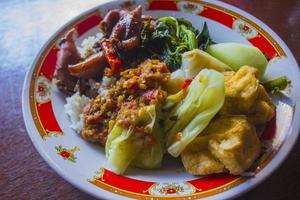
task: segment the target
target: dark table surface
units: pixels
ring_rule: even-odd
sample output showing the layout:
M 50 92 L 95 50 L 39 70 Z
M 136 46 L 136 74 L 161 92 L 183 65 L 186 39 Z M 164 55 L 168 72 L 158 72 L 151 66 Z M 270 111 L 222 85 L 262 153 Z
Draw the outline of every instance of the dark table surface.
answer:
M 56 174 L 41 157 L 33 146 L 27 134 L 22 117 L 21 93 L 26 71 L 29 69 L 31 61 L 45 42 L 54 31 L 70 19 L 82 12 L 100 3 L 100 0 L 14 0 L 8 1 L 0 0 L 0 89 L 1 93 L 0 104 L 0 180 L 0 199 L 10 200 L 29 199 L 83 199 L 88 200 L 94 198 L 77 189 Z M 224 0 L 227 2 L 247 11 L 260 19 L 278 33 L 291 49 L 299 64 L 300 58 L 300 0 Z M 299 139 L 296 146 L 283 164 L 265 181 L 248 193 L 238 199 L 300 199 L 300 144 Z

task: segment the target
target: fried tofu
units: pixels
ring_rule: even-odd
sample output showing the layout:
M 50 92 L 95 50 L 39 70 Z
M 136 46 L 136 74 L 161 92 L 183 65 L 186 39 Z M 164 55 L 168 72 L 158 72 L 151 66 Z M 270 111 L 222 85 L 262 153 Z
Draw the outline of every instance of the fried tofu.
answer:
M 224 116 L 225 115 L 247 115 L 250 121 L 256 125 L 265 123 L 273 117 L 275 112 L 274 107 L 270 98 L 263 86 L 259 84 L 259 80 L 257 79 L 258 73 L 257 69 L 247 66 L 242 66 L 235 74 L 234 72 L 224 74 L 225 80 L 225 100 L 224 104 L 219 113 Z
M 219 173 L 226 172 L 225 166 L 217 159 L 212 155 L 208 149 L 208 142 L 210 138 L 210 136 L 204 136 L 200 137 L 197 137 L 181 154 L 181 156 L 182 162 L 187 172 L 193 175 L 208 175 L 214 173 Z
M 262 85 L 260 85 L 258 91 L 258 96 L 255 102 L 252 106 L 248 111 L 247 114 L 250 122 L 251 122 L 254 124 L 263 124 L 267 122 L 273 118 L 275 114 L 275 107 L 272 102 L 271 99 L 267 93 L 265 89 Z
M 258 70 L 252 67 L 246 66 L 244 66 L 238 70 L 231 78 L 226 81 L 225 82 L 225 96 L 235 101 L 235 106 L 240 110 L 245 111 L 250 108 L 253 104 L 258 95 L 257 90 L 258 90 L 259 82 L 257 78 L 256 78 L 258 71 Z
M 261 145 L 255 130 L 255 127 L 249 122 L 248 122 L 246 117 L 239 116 L 232 117 L 222 118 L 216 121 L 213 125 L 216 126 L 220 126 L 226 129 L 223 134 L 219 134 L 213 135 L 209 142 L 208 148 L 213 155 L 224 164 L 226 169 L 232 174 L 236 175 L 240 174 L 249 168 L 254 161 L 260 153 L 261 149 Z
M 261 149 L 261 144 L 256 134 L 255 127 L 248 121 L 246 116 L 230 116 L 226 117 L 223 117 L 213 120 L 205 130 L 185 149 L 181 155 L 181 158 L 184 166 L 188 172 L 194 175 L 206 175 L 214 173 L 219 173 L 229 171 L 230 174 L 240 174 L 249 168 L 260 153 Z
M 263 86 L 259 82 L 257 69 L 249 66 L 243 66 L 236 72 L 223 72 L 225 83 L 225 102 L 219 113 L 219 118 L 214 119 L 202 133 L 182 152 L 181 157 L 184 166 L 188 172 L 194 175 L 206 175 L 216 173 L 228 172 L 231 174 L 237 175 L 242 173 L 249 168 L 259 155 L 261 151 L 261 144 L 255 129 L 255 125 L 263 124 L 272 119 L 275 113 L 275 108 L 270 97 Z

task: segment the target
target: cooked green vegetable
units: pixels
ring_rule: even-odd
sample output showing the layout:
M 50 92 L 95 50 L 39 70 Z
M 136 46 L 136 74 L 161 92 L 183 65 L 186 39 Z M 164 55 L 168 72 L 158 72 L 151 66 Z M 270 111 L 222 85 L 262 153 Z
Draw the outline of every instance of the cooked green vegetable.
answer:
M 210 69 L 214 69 L 221 72 L 224 71 L 228 70 L 232 70 L 230 67 L 204 51 L 197 49 L 196 49 L 186 52 L 182 55 L 182 63 L 181 68 L 185 73 L 185 78 L 189 78 L 187 79 L 193 78 L 199 73 L 201 69 L 207 68 Z
M 270 92 L 274 94 L 278 93 L 282 90 L 286 89 L 286 88 L 290 82 L 286 76 L 283 76 L 279 77 L 275 79 L 264 82 L 262 84 L 268 92 Z
M 172 95 L 171 98 L 167 99 L 167 103 L 171 102 L 180 101 L 175 108 L 170 111 L 166 117 L 164 130 L 167 132 L 167 140 L 168 152 L 176 158 L 192 140 L 205 128 L 222 106 L 225 98 L 224 79 L 223 75 L 215 70 L 203 69 L 194 79 L 187 89 L 187 95 L 182 99 L 182 91 L 178 94 Z M 169 116 L 178 116 L 176 121 L 171 120 Z
M 114 125 L 112 130 L 110 132 L 107 138 L 107 140 L 105 146 L 105 154 L 108 159 L 109 156 L 109 150 L 111 146 L 111 143 L 124 132 L 124 128 L 122 126 L 118 125 Z
M 167 89 L 168 93 L 173 94 L 174 94 L 180 91 L 181 87 L 183 83 L 186 79 L 185 72 L 181 69 L 179 69 L 171 73 L 171 76 L 167 83 Z
M 236 71 L 241 67 L 244 65 L 248 65 L 254 67 L 258 69 L 260 73 L 261 78 L 264 74 L 268 62 L 266 58 L 262 52 L 257 48 L 255 47 L 237 43 L 222 43 L 218 44 L 210 45 L 207 51 L 210 54 L 224 63 L 228 65 L 235 71 Z
M 198 41 L 199 47 L 200 49 L 205 51 L 209 46 L 209 45 L 214 44 L 216 43 L 211 39 L 209 32 L 208 27 L 206 22 L 204 22 L 204 25 L 202 30 L 201 33 L 199 33 L 196 37 Z
M 177 19 L 173 17 L 169 16 L 170 17 L 163 17 L 158 19 L 155 32 L 151 35 L 151 42 L 149 46 L 157 53 L 159 54 L 162 60 L 164 60 L 171 71 L 174 71 L 180 67 L 181 63 L 181 54 L 187 51 L 198 48 L 206 49 L 208 45 L 212 43 L 212 41 L 209 36 L 209 34 L 206 23 L 205 24 L 202 32 L 201 33 L 196 29 L 192 26 L 191 22 L 181 18 Z
M 125 171 L 138 154 L 140 151 L 143 145 L 143 141 L 142 139 L 135 136 L 133 132 L 133 129 L 125 129 L 121 127 L 122 129 L 121 135 L 120 135 L 113 140 L 112 140 L 110 144 L 106 144 L 105 150 L 107 156 L 108 162 L 111 168 L 115 173 L 120 174 L 124 173 Z M 112 132 L 108 136 L 109 138 L 111 134 L 116 135 L 118 135 Z M 119 128 L 114 129 L 119 131 Z M 119 125 L 114 125 L 117 126 Z
M 149 127 L 152 131 L 151 132 L 152 143 L 150 144 L 145 144 L 135 159 L 132 163 L 134 166 L 146 169 L 160 168 L 162 160 L 164 152 L 165 152 L 164 147 L 164 136 L 160 129 L 157 118 L 156 109 L 154 105 L 151 105 L 146 107 L 144 113 L 143 112 L 139 113 L 144 116 L 145 123 L 149 124 L 145 127 Z
M 141 108 L 138 113 L 137 120 L 137 125 L 142 126 L 149 129 L 152 133 L 147 136 L 153 140 L 151 144 L 145 144 L 145 138 L 135 134 L 133 127 L 128 129 L 117 124 L 113 127 L 112 131 L 109 133 L 105 148 L 106 156 L 108 160 L 110 166 L 113 171 L 119 174 L 123 174 L 130 164 L 142 168 L 155 168 L 160 167 L 164 152 L 163 135 L 159 130 L 158 123 L 156 119 L 156 110 L 154 105 Z

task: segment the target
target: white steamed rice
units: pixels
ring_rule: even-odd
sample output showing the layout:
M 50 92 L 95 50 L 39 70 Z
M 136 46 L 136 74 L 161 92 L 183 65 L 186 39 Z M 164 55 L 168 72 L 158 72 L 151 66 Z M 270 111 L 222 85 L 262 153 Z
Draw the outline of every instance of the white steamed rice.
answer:
M 103 76 L 101 85 L 98 90 L 98 94 L 101 96 L 106 96 L 108 90 L 107 89 L 111 87 L 116 81 L 116 78 L 115 77 L 111 77 Z
M 93 53 L 93 47 L 96 42 L 103 37 L 103 34 L 99 33 L 98 33 L 94 36 L 90 36 L 86 38 L 82 41 L 81 45 L 77 47 L 78 51 L 83 59 L 84 58 L 85 58 L 89 56 Z
M 87 97 L 83 95 L 80 96 L 79 92 L 78 92 L 69 97 L 66 98 L 67 103 L 64 105 L 65 111 L 70 118 L 71 122 L 70 128 L 74 129 L 76 132 L 80 133 L 80 132 L 83 128 L 83 114 L 82 114 L 84 106 L 91 100 Z

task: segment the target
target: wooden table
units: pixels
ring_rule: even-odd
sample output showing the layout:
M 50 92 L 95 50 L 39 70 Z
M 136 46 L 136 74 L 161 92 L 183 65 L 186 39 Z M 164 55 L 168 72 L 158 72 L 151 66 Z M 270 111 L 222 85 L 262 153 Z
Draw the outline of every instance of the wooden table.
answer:
M 0 117 L 1 121 L 0 130 L 0 199 L 10 200 L 31 199 L 83 199 L 88 200 L 94 198 L 77 189 L 57 175 L 40 156 L 33 146 L 27 134 L 22 117 L 21 95 L 24 78 L 32 60 L 43 44 L 56 29 L 75 16 L 85 10 L 99 4 L 100 0 L 35 0 L 29 1 L 13 0 L 11 1 L 0 1 L 0 89 L 1 93 L 0 106 Z M 226 1 L 256 16 L 270 26 L 274 31 L 278 33 L 292 50 L 299 63 L 300 61 L 300 0 L 232 0 Z M 255 189 L 240 197 L 240 199 L 300 199 L 300 155 L 300 144 L 299 140 L 290 155 L 283 164 L 264 182 Z

